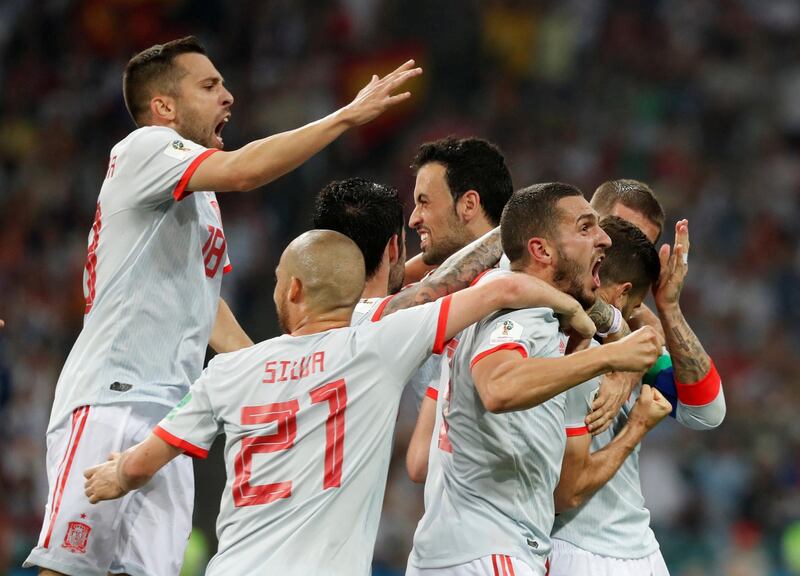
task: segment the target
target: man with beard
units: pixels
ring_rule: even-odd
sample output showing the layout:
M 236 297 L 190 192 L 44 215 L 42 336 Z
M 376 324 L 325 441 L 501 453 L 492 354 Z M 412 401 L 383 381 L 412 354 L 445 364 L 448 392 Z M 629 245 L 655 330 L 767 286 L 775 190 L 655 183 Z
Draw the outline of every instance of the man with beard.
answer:
M 581 472 L 588 469 L 581 457 L 575 460 L 568 446 L 561 477 L 569 487 L 558 495 L 557 504 L 562 513 L 557 517 L 553 531 L 552 575 L 557 576 L 588 576 L 593 574 L 666 575 L 668 571 L 649 523 L 650 515 L 645 505 L 639 473 L 638 447 L 625 459 L 617 473 L 605 484 L 595 491 L 589 474 L 581 473 L 577 480 L 569 470 Z M 658 317 L 646 312 L 665 334 L 668 353 L 662 355 L 642 380 L 661 392 L 672 404 L 671 416 L 682 425 L 694 430 L 707 430 L 720 426 L 725 416 L 726 409 L 721 380 L 713 362 L 688 324 L 679 306 L 679 298 L 688 269 L 689 233 L 687 220 L 681 220 L 676 225 L 673 251 L 665 244 L 659 253 L 661 273 L 653 288 Z M 626 234 L 629 244 L 658 239 L 663 225 L 664 212 L 648 185 L 634 180 L 619 180 L 603 183 L 594 194 L 592 205 L 607 213 L 616 213 L 637 225 L 641 230 L 637 241 L 632 233 Z M 603 265 L 600 296 L 620 310 L 622 317 L 633 325 L 643 317 L 642 306 L 634 306 L 642 297 L 632 294 L 627 285 L 631 283 L 631 256 L 622 242 L 614 238 L 614 244 Z M 639 392 L 635 389 L 610 428 L 591 439 L 591 448 L 594 454 L 607 448 L 631 418 L 631 409 Z
M 84 278 L 85 308 L 84 326 L 59 376 L 47 434 L 47 467 L 50 489 L 39 541 L 23 566 L 39 566 L 42 574 L 60 573 L 74 575 L 126 573 L 136 576 L 171 576 L 179 572 L 191 527 L 193 484 L 191 463 L 185 457 L 174 461 L 146 492 L 100 507 L 88 507 L 77 471 L 113 452 L 122 450 L 138 442 L 186 392 L 201 372 L 207 345 L 221 353 L 252 344 L 220 297 L 221 276 L 231 268 L 216 193 L 257 188 L 297 167 L 352 126 L 367 122 L 410 95 L 392 95 L 406 80 L 421 73 L 411 60 L 384 78 L 373 77 L 350 104 L 324 118 L 299 129 L 255 141 L 235 151 L 223 151 L 222 131 L 230 118 L 233 97 L 202 46 L 193 36 L 149 48 L 130 59 L 123 77 L 123 97 L 137 129 L 112 148 L 90 235 Z
M 328 574 L 337 575 L 368 574 L 391 451 L 392 438 L 400 396 L 406 380 L 431 352 L 438 352 L 450 337 L 492 311 L 534 305 L 530 295 L 540 283 L 521 273 L 483 283 L 424 306 L 398 312 L 380 322 L 350 326 L 351 316 L 364 287 L 364 263 L 358 247 L 342 233 L 315 229 L 300 236 L 287 247 L 276 270 L 275 304 L 285 335 L 214 358 L 188 394 L 142 443 L 86 471 L 85 491 L 91 502 L 118 498 L 158 477 L 155 472 L 182 453 L 204 458 L 216 436 L 226 433 L 225 455 L 228 478 L 218 521 L 219 550 L 208 566 L 208 575 L 272 573 L 286 575 Z
M 568 423 L 582 422 L 594 391 L 580 384 L 609 371 L 641 371 L 650 367 L 659 353 L 655 331 L 646 327 L 617 342 L 564 355 L 566 343 L 552 309 L 539 308 L 521 311 L 493 313 L 458 336 L 449 390 L 439 395 L 437 410 L 442 419 L 430 458 L 437 458 L 437 482 L 426 482 L 426 511 L 417 529 L 407 571 L 408 575 L 471 574 L 545 574 L 553 516 L 553 492 L 557 483 Z M 599 282 L 598 269 L 610 239 L 598 225 L 597 215 L 574 186 L 552 183 L 535 185 L 516 192 L 504 209 L 501 225 L 502 246 L 514 270 L 542 279 L 574 297 L 586 307 L 592 305 Z M 483 276 L 476 287 L 508 273 L 495 270 Z M 653 401 L 642 408 L 647 413 L 664 409 Z

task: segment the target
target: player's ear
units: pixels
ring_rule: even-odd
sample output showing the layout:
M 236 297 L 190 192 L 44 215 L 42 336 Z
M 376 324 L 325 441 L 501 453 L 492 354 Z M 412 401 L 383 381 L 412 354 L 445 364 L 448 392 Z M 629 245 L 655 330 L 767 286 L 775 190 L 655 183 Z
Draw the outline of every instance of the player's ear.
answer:
M 608 303 L 621 310 L 626 306 L 632 287 L 632 282 L 624 282 L 616 284 L 612 287 L 611 293 L 609 297 Z M 602 269 L 601 271 L 601 277 L 602 275 Z
M 539 237 L 533 237 L 528 240 L 527 247 L 528 252 L 531 259 L 542 264 L 551 264 L 553 261 L 553 255 L 555 251 L 554 246 L 551 246 L 547 239 Z
M 459 198 L 456 204 L 456 211 L 457 213 L 465 223 L 469 223 L 480 214 L 480 197 L 477 191 L 473 190 L 468 190 Z
M 287 292 L 287 299 L 292 303 L 296 304 L 303 300 L 304 296 L 303 292 L 304 288 L 302 282 L 299 278 L 292 276 L 290 280 L 289 288 Z
M 401 254 L 400 241 L 397 234 L 393 234 L 387 243 L 384 253 L 384 258 L 388 258 L 388 262 L 391 264 L 395 264 L 398 260 Z
M 163 95 L 156 95 L 150 101 L 150 112 L 154 123 L 161 124 L 171 122 L 175 120 L 177 115 L 175 99 L 169 96 Z

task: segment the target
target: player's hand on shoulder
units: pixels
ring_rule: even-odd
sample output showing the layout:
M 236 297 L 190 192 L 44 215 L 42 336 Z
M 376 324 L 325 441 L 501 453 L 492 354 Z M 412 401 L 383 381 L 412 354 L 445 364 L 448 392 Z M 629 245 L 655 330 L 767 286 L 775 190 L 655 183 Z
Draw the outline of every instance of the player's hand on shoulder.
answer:
M 654 428 L 658 423 L 672 411 L 672 405 L 659 391 L 659 390 L 648 385 L 643 384 L 640 395 L 629 416 L 629 420 L 638 422 L 644 425 L 647 430 Z
M 661 352 L 660 340 L 655 330 L 649 326 L 644 326 L 618 341 L 602 346 L 609 354 L 609 363 L 611 371 L 630 372 L 645 372 L 654 364 Z
M 414 60 L 409 60 L 392 72 L 381 78 L 373 74 L 371 81 L 363 88 L 359 92 L 353 101 L 344 108 L 348 121 L 353 125 L 360 125 L 372 120 L 389 108 L 409 98 L 411 93 L 407 91 L 396 95 L 391 94 L 412 78 L 422 74 L 422 68 L 415 66 Z
M 639 374 L 630 372 L 610 372 L 603 376 L 598 392 L 592 403 L 592 409 L 584 421 L 589 431 L 593 436 L 604 432 L 612 423 L 629 396 L 633 388 L 640 380 Z
M 118 452 L 114 452 L 109 455 L 107 462 L 91 467 L 84 471 L 85 483 L 85 494 L 88 498 L 91 504 L 95 504 L 101 501 L 115 499 L 123 496 L 126 492 L 119 484 L 117 467 L 121 454 Z

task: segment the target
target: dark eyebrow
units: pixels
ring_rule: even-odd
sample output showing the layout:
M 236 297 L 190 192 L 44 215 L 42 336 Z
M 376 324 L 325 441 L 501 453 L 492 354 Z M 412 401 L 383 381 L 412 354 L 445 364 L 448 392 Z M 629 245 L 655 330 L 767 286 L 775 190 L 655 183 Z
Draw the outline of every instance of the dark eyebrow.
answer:
M 200 84 L 204 84 L 208 82 L 211 82 L 212 84 L 216 84 L 220 83 L 223 84 L 225 83 L 224 79 L 220 76 L 209 76 L 211 77 L 206 77 L 200 80 L 199 82 Z
M 587 219 L 591 220 L 592 222 L 596 222 L 597 220 L 597 215 L 594 213 L 585 213 L 581 215 L 576 219 L 576 223 L 580 223 L 582 220 Z

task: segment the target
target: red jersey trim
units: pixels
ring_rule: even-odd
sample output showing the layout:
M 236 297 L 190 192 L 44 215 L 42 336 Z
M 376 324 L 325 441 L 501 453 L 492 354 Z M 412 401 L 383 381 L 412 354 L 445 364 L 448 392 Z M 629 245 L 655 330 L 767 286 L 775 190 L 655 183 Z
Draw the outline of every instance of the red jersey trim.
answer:
M 158 425 L 153 430 L 154 434 L 169 444 L 184 451 L 187 454 L 195 458 L 202 459 L 206 459 L 208 455 L 208 450 L 203 449 L 175 436 Z
M 704 406 L 714 401 L 718 396 L 721 386 L 721 378 L 712 359 L 709 371 L 704 378 L 697 382 L 688 384 L 681 383 L 676 380 L 676 389 L 679 401 L 685 405 L 690 406 Z
M 435 401 L 439 400 L 438 399 L 438 391 L 437 389 L 430 386 L 426 388 L 425 396 Z
M 173 196 L 177 202 L 188 196 L 193 191 L 185 191 L 192 176 L 201 163 L 211 155 L 220 150 L 216 149 L 208 149 L 200 154 L 189 164 L 175 188 L 173 192 Z
M 446 329 L 451 301 L 451 294 L 443 298 L 440 307 L 436 334 L 432 353 L 437 354 L 442 354 L 446 345 L 445 339 Z
M 87 421 L 90 408 L 88 405 L 77 409 L 73 412 L 71 425 L 70 440 L 65 450 L 65 454 L 61 465 L 62 469 L 60 474 L 57 478 L 54 490 L 52 508 L 49 527 L 43 545 L 44 548 L 49 548 L 49 545 L 56 518 L 60 510 L 60 506 L 75 454 Z
M 394 294 L 383 299 L 376 309 L 371 319 L 371 322 L 376 322 L 380 320 L 382 316 L 384 310 L 388 303 L 394 298 Z
M 470 363 L 470 369 L 474 368 L 477 363 L 486 357 L 496 352 L 503 350 L 516 350 L 521 354 L 523 358 L 527 358 L 527 351 L 522 344 L 512 342 L 510 343 L 504 343 L 479 353 L 474 357 Z
M 583 425 L 578 427 L 565 427 L 566 437 L 572 437 L 581 436 L 589 433 L 587 426 Z
M 472 281 L 469 285 L 471 287 L 475 286 L 486 274 L 493 270 L 495 270 L 495 268 L 489 268 L 478 274 Z
M 233 270 L 232 264 L 228 263 L 230 264 L 225 265 L 223 269 L 223 274 L 226 274 Z

